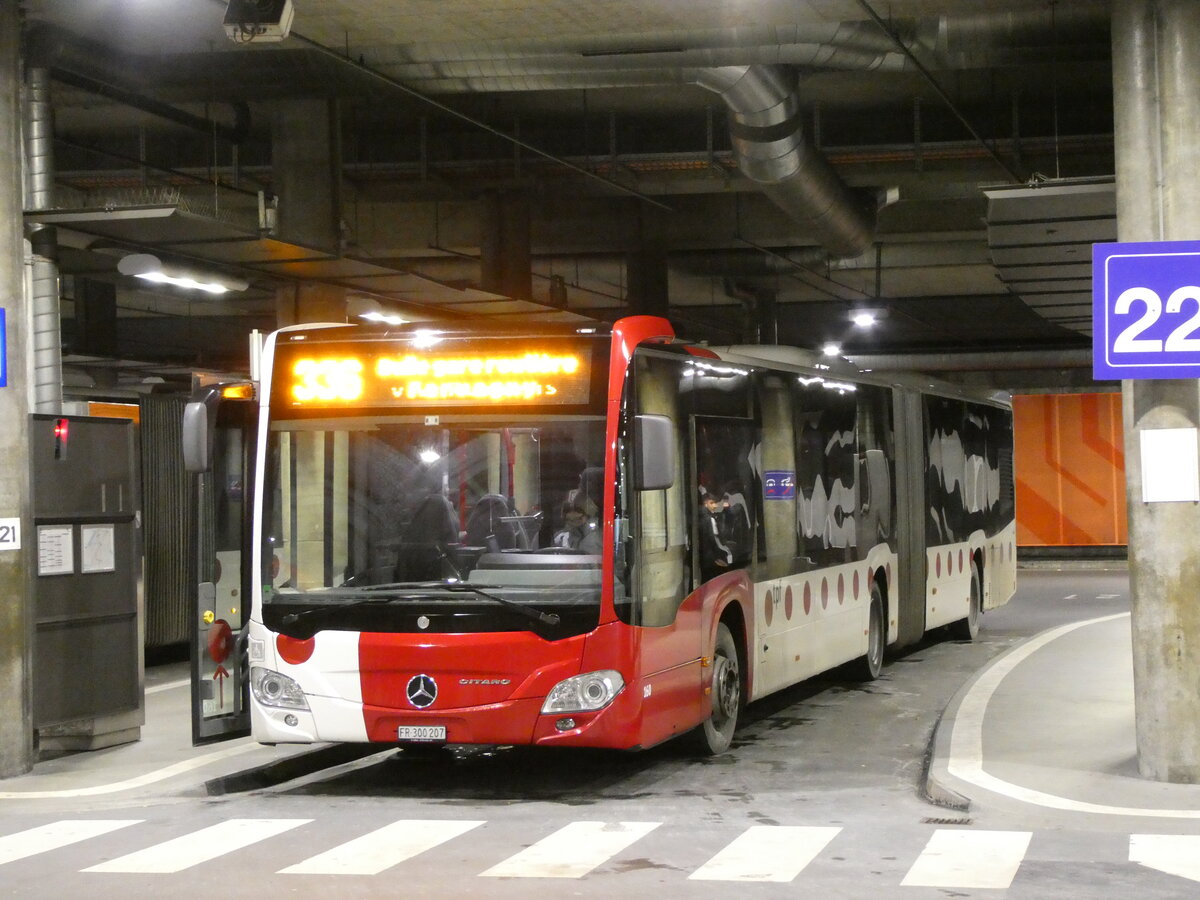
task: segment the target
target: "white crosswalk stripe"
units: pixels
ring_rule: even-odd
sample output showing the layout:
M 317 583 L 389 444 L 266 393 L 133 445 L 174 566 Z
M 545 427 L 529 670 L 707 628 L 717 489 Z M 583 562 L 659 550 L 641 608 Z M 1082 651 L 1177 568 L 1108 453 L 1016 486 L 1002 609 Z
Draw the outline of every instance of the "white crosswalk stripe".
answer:
M 803 883 L 806 877 L 819 885 L 821 874 L 805 872 L 845 830 L 837 826 L 755 825 L 731 835 L 727 845 L 705 861 L 698 854 L 686 879 L 695 881 Z M 899 885 L 961 890 L 1010 888 L 1028 851 L 1034 832 L 939 828 L 920 832 L 928 841 Z M 373 876 L 457 839 L 488 823 L 481 820 L 403 819 L 354 837 L 278 870 L 280 874 L 351 876 Z M 619 822 L 577 821 L 566 825 L 477 875 L 495 878 L 583 878 L 662 826 L 660 822 Z M 81 870 L 88 873 L 177 873 L 308 824 L 313 819 L 230 819 Z M 147 821 L 139 819 L 64 819 L 0 837 L 0 866 L 121 831 L 131 840 L 144 840 L 145 829 L 129 829 Z M 1200 835 L 1130 834 L 1127 862 L 1200 883 Z M 688 871 L 686 857 L 670 861 L 682 881 Z M 487 844 L 471 838 L 472 858 Z M 488 842 L 492 846 L 512 840 L 502 833 Z M 458 872 L 458 877 L 474 878 L 477 869 Z M 687 824 L 671 825 L 671 831 L 687 833 Z M 308 829 L 308 843 L 322 833 Z
M 693 880 L 788 882 L 794 879 L 828 844 L 842 829 L 834 827 L 752 826 L 696 871 L 688 877 Z
M 952 888 L 1004 889 L 1010 886 L 1023 859 L 1032 836 L 1031 832 L 986 831 L 939 829 L 931 837 L 924 850 L 901 882 L 902 886 L 918 886 Z
M 82 870 L 86 872 L 129 873 L 174 873 L 217 858 L 226 854 L 308 823 L 312 819 L 231 819 L 212 826 Z
M 143 820 L 63 820 L 0 838 L 0 865 L 59 848 L 121 829 L 138 823 Z
M 482 873 L 483 876 L 500 877 L 580 878 L 659 826 L 658 822 L 574 822 Z
M 484 824 L 480 821 L 400 820 L 296 864 L 280 870 L 281 874 L 374 875 Z
M 1130 836 L 1129 860 L 1144 866 L 1194 881 L 1200 882 L 1200 836 L 1191 835 L 1135 834 Z

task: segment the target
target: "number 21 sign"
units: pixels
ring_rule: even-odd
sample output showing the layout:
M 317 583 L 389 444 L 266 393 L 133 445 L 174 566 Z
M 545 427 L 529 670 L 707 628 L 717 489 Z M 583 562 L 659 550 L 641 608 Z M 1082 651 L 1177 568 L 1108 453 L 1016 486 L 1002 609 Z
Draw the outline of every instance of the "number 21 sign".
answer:
M 1158 242 L 1150 243 L 1102 243 L 1093 245 L 1093 375 L 1096 380 L 1174 378 L 1200 378 L 1200 242 Z

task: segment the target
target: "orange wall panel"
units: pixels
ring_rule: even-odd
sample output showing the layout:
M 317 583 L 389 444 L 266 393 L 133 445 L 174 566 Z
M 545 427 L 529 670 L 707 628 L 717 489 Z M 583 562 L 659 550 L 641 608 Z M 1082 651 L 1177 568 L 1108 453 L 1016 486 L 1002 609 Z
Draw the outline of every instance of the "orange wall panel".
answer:
M 1014 396 L 1014 431 L 1018 545 L 1024 546 L 1078 546 L 1123 545 L 1127 542 L 1121 394 L 1100 394 L 1026 395 Z

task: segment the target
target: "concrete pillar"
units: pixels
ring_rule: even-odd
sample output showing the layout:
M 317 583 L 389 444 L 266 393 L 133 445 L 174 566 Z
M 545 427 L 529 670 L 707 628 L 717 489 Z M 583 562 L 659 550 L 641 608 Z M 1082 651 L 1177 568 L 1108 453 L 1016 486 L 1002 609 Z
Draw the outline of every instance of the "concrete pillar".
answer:
M 74 336 L 72 347 L 74 352 L 87 355 L 118 357 L 116 291 L 115 284 L 80 277 L 76 283 L 76 295 L 74 299 Z
M 0 307 L 5 313 L 4 343 L 6 384 L 0 387 L 0 522 L 16 519 L 21 523 L 20 549 L 0 549 L 0 778 L 29 771 L 34 760 L 30 698 L 32 598 L 29 581 L 29 547 L 32 543 L 29 487 L 28 406 L 25 344 L 27 323 L 23 292 L 22 154 L 21 142 L 21 73 L 19 47 L 20 24 L 17 0 L 0 0 Z
M 280 239 L 333 252 L 339 252 L 341 243 L 341 173 L 340 126 L 336 101 L 328 100 L 285 100 L 272 103 L 272 179 L 279 202 L 277 229 Z
M 669 300 L 667 256 L 668 247 L 666 213 L 641 203 L 638 208 L 638 244 L 627 255 L 628 286 L 627 295 L 630 313 L 667 317 Z
M 515 298 L 528 299 L 532 298 L 532 273 L 530 243 L 530 212 L 528 200 L 524 195 L 491 193 L 482 198 L 480 222 L 481 268 L 481 287 L 485 291 Z
M 1200 507 L 1189 502 L 1143 504 L 1140 435 L 1143 430 L 1200 426 L 1200 380 L 1142 380 L 1123 382 L 1136 725 L 1139 768 L 1144 777 L 1179 783 L 1200 783 L 1200 602 L 1196 601 L 1200 583 Z M 1119 241 L 1195 240 L 1200 233 L 1200 199 L 1193 180 L 1200 162 L 1200 5 L 1191 0 L 1125 0 L 1114 5 L 1112 30 L 1118 224 Z
M 314 323 L 343 323 L 347 321 L 347 290 L 341 287 L 319 283 L 299 283 L 278 289 L 276 293 L 276 327 L 283 327 L 297 324 Z

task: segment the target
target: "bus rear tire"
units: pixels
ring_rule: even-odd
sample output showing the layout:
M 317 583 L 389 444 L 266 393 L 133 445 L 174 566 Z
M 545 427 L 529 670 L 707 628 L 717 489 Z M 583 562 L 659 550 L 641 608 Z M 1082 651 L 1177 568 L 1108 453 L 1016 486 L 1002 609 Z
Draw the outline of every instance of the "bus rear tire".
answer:
M 966 617 L 952 624 L 951 629 L 955 638 L 965 641 L 974 641 L 978 635 L 981 610 L 982 589 L 980 573 L 977 564 L 972 560 L 971 567 L 971 581 L 968 613 Z
M 719 622 L 712 657 L 713 674 L 711 696 L 712 709 L 710 717 L 694 729 L 689 736 L 695 749 L 703 755 L 715 756 L 725 752 L 731 745 L 743 702 L 741 667 L 736 643 L 728 627 Z
M 877 584 L 872 583 L 871 587 L 867 642 L 866 652 L 857 662 L 858 673 L 861 680 L 872 681 L 878 678 L 882 672 L 886 637 L 882 594 Z

